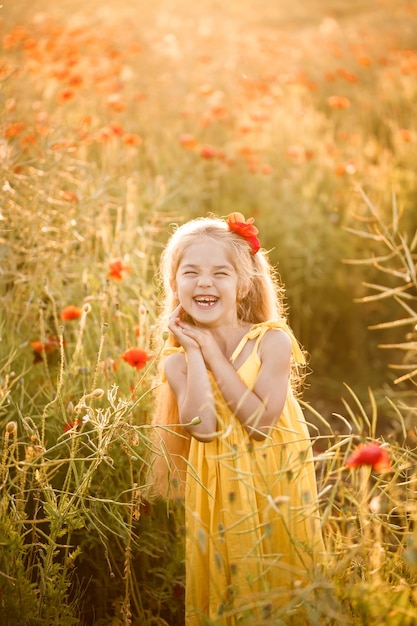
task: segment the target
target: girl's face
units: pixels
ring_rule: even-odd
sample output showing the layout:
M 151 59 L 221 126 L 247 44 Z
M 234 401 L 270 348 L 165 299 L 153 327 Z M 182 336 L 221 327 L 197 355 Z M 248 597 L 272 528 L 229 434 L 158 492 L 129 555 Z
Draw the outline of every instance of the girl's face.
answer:
M 237 272 L 229 260 L 226 251 L 226 246 L 208 237 L 202 237 L 186 247 L 183 254 L 176 273 L 174 289 L 183 308 L 193 319 L 197 325 L 210 326 L 236 324 L 237 320 L 237 300 L 238 278 Z

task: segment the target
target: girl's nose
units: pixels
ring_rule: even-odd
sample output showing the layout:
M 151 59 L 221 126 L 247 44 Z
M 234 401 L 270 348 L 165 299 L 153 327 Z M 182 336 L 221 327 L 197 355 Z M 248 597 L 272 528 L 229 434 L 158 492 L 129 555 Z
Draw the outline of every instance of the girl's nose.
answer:
M 208 287 L 212 285 L 211 277 L 207 275 L 202 275 L 199 277 L 198 284 L 201 287 Z

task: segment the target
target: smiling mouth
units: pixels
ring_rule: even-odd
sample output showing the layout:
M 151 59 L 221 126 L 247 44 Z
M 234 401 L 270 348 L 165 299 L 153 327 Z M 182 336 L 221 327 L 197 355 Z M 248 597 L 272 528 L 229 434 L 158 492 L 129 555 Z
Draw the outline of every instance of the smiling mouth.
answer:
M 205 308 L 209 308 L 217 303 L 218 299 L 218 298 L 211 296 L 202 296 L 198 297 L 195 297 L 194 300 L 198 305 Z

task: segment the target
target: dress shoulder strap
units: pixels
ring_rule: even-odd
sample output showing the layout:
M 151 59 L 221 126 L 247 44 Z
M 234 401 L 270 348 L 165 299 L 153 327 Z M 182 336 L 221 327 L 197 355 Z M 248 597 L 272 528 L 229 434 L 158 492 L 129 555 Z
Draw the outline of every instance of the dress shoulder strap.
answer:
M 164 348 L 162 351 L 162 355 L 165 357 L 175 353 L 183 353 L 185 352 L 183 347 L 180 347 L 171 346 Z
M 254 339 L 256 340 L 255 345 L 255 349 L 256 351 L 262 338 L 268 330 L 273 329 L 281 330 L 287 333 L 291 340 L 292 344 L 292 351 L 295 362 L 301 365 L 305 365 L 305 358 L 300 346 L 288 324 L 282 319 L 270 320 L 257 324 L 253 325 L 240 341 L 233 353 L 230 359 L 232 363 L 239 355 L 247 341 Z

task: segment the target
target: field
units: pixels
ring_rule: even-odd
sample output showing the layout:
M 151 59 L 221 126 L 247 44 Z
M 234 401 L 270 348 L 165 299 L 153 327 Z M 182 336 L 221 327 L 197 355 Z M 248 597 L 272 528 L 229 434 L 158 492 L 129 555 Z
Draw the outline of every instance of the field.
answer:
M 410 0 L 257 1 L 175 0 L 70 1 L 16 0 L 1 5 L 0 124 L 0 621 L 2 625 L 182 626 L 184 605 L 183 512 L 181 502 L 149 503 L 144 494 L 160 339 L 153 332 L 158 314 L 158 258 L 174 223 L 209 213 L 223 216 L 235 210 L 255 218 L 263 248 L 268 249 L 286 287 L 291 327 L 309 354 L 310 372 L 302 401 L 314 441 L 328 563 L 279 615 L 264 624 L 292 624 L 331 625 L 384 623 L 390 626 L 410 626 L 417 621 L 416 447 L 417 317 L 417 6 Z M 347 462 L 362 444 L 360 461 Z

